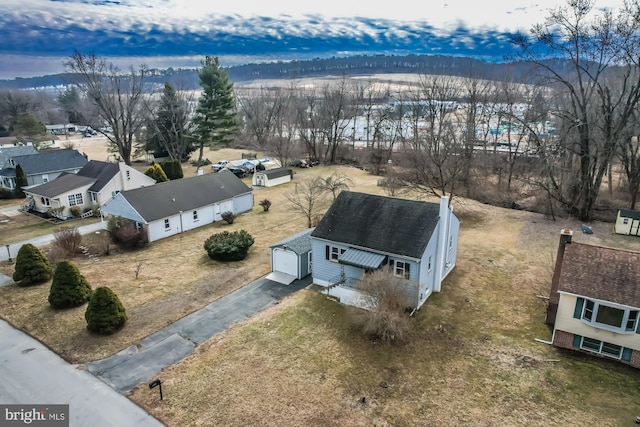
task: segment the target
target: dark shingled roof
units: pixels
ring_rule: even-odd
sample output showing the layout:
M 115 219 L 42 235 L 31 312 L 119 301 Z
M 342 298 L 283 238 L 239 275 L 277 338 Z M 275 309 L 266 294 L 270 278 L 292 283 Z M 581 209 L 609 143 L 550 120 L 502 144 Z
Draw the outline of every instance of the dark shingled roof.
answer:
M 290 169 L 282 168 L 276 168 L 274 169 L 266 170 L 261 173 L 264 173 L 268 178 L 273 179 L 285 176 L 289 176 L 291 175 L 291 171 Z
M 565 292 L 634 307 L 640 307 L 640 253 L 636 252 L 583 244 L 574 242 L 566 245 L 561 270 L 558 289 Z
M 310 236 L 314 229 L 315 228 L 309 228 L 286 238 L 278 242 L 271 245 L 270 248 L 279 247 L 285 246 L 292 251 L 297 254 L 302 254 L 311 251 L 311 241 Z
M 0 168 L 11 158 L 17 156 L 28 155 L 33 154 L 37 154 L 38 152 L 34 146 L 8 146 L 6 147 L 0 146 Z
M 91 184 L 95 182 L 94 178 L 85 177 L 70 173 L 63 173 L 54 180 L 25 190 L 30 193 L 50 198 L 53 198 L 59 195 L 73 190 L 85 185 Z
M 423 254 L 439 219 L 439 204 L 380 196 L 354 192 L 342 191 L 313 232 L 311 236 L 341 243 L 414 258 L 420 258 Z
M 78 175 L 96 179 L 95 184 L 88 191 L 98 192 L 104 188 L 118 173 L 120 169 L 118 163 L 113 163 L 91 160 L 77 173 Z
M 211 173 L 194 177 L 168 181 L 149 186 L 122 192 L 121 194 L 129 203 L 145 220 L 149 222 L 175 215 L 180 211 L 184 212 L 213 204 L 252 191 L 237 177 L 231 173 Z
M 620 209 L 619 212 L 620 217 L 626 218 L 639 219 L 640 219 L 640 212 L 626 209 Z
M 58 172 L 82 168 L 88 162 L 86 158 L 76 150 L 71 150 L 64 149 L 60 150 L 44 150 L 36 154 L 17 156 L 12 157 L 13 161 L 21 166 L 25 174 L 29 175 L 52 172 Z

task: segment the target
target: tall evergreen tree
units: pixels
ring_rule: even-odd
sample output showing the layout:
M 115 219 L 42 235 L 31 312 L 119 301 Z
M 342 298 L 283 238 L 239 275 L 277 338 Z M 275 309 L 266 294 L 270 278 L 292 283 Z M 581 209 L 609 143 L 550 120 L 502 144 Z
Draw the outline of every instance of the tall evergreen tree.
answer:
M 16 182 L 15 197 L 20 198 L 25 197 L 23 190 L 24 187 L 28 186 L 28 181 L 26 175 L 23 170 L 23 169 L 19 163 L 15 168 L 16 178 Z
M 194 122 L 197 127 L 195 133 L 200 146 L 198 166 L 202 163 L 204 143 L 210 141 L 211 146 L 226 146 L 233 140 L 238 129 L 236 104 L 236 100 L 233 91 L 233 83 L 229 79 L 227 71 L 221 68 L 217 57 L 207 56 L 201 63 L 202 67 L 198 71 L 199 81 L 203 91 L 199 99 Z
M 187 95 L 177 91 L 171 84 L 166 82 L 159 103 L 153 112 L 151 117 L 147 126 L 148 138 L 146 145 L 147 150 L 163 153 L 169 156 L 171 160 L 185 161 L 188 157 L 195 149 L 193 141 L 189 136 L 191 126 L 188 105 L 189 100 Z

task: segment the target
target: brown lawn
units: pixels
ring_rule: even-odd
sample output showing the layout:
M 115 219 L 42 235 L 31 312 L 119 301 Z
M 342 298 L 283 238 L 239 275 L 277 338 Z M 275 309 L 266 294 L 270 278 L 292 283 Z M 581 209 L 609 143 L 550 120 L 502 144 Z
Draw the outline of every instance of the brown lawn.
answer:
M 612 234 L 612 224 L 593 222 L 594 235 L 580 235 L 580 223 L 572 220 L 549 221 L 541 215 L 492 207 L 461 199 L 454 206 L 462 221 L 457 267 L 444 284 L 442 293 L 434 294 L 412 318 L 412 335 L 405 345 L 387 346 L 370 341 L 350 325 L 351 310 L 313 291 L 301 291 L 268 310 L 197 347 L 192 356 L 162 372 L 165 400 L 159 402 L 157 392 L 142 384 L 129 397 L 168 425 L 361 426 L 462 425 L 630 425 L 640 412 L 640 371 L 614 363 L 570 353 L 536 342 L 534 338 L 550 339 L 550 329 L 544 324 L 545 302 L 536 295 L 547 295 L 560 228 L 569 227 L 576 231 L 575 241 L 640 250 L 640 239 Z M 291 210 L 282 193 L 295 184 L 280 187 L 256 190 L 255 202 L 267 197 L 274 203 L 267 214 L 258 206 L 251 212 L 240 216 L 231 227 L 220 223 L 157 242 L 137 252 L 102 256 L 98 262 L 79 257 L 74 261 L 93 286 L 109 286 L 120 296 L 130 317 L 124 329 L 109 338 L 90 335 L 84 327 L 84 307 L 67 311 L 53 311 L 47 305 L 48 284 L 30 288 L 0 287 L 0 315 L 38 338 L 72 362 L 82 362 L 107 356 L 269 271 L 268 245 L 306 227 L 305 218 Z M 201 243 L 215 231 L 241 229 L 251 232 L 256 242 L 246 260 L 229 265 L 208 260 Z M 307 174 L 326 175 L 338 170 L 352 178 L 354 190 L 381 193 L 376 179 L 353 167 L 299 169 L 297 177 Z M 222 150 L 206 154 L 211 161 L 238 158 L 237 152 Z M 1 271 L 10 273 L 11 266 L 4 264 Z M 135 280 L 135 270 L 140 265 L 140 276 Z

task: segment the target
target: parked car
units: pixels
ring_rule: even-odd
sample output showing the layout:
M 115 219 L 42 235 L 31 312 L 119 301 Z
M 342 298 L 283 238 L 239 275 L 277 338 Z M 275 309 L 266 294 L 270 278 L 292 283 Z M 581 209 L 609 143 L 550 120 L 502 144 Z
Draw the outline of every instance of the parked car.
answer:
M 225 169 L 228 163 L 228 161 L 224 160 L 220 161 L 219 161 L 212 165 L 211 167 L 213 171 L 218 172 L 221 170 Z
M 246 171 L 242 168 L 231 167 L 229 168 L 224 168 L 219 170 L 218 172 L 221 173 L 225 172 L 223 173 L 229 172 L 233 173 L 239 178 L 244 178 L 246 175 Z

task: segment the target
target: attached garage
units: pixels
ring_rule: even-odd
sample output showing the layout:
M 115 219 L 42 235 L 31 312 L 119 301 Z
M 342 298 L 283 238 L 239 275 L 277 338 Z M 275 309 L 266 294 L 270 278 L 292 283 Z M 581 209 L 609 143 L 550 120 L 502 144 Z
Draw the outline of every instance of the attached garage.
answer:
M 287 285 L 295 280 L 303 278 L 310 274 L 312 269 L 311 240 L 310 238 L 311 232 L 315 229 L 311 228 L 296 234 L 270 246 L 271 254 L 271 266 L 272 272 L 266 278 Z

